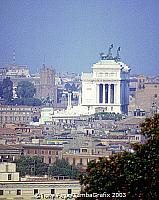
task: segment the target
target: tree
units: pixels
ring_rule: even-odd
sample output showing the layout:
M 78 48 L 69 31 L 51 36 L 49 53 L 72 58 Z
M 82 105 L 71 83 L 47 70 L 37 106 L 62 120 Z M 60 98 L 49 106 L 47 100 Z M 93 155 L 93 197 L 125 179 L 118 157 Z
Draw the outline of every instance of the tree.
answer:
M 133 153 L 126 152 L 114 155 L 109 158 L 102 158 L 97 162 L 90 162 L 87 168 L 87 172 L 85 176 L 81 175 L 80 180 L 83 189 L 82 193 L 96 193 L 101 194 L 105 192 L 111 195 L 112 199 L 117 199 L 121 197 L 126 197 L 126 199 L 158 199 L 158 195 L 159 171 L 158 164 L 159 166 L 159 139 L 158 141 L 159 125 L 158 121 L 159 119 L 159 114 L 151 118 L 145 120 L 145 122 L 141 125 L 141 129 L 142 133 L 147 135 L 148 139 L 146 143 L 141 145 L 134 145 L 135 152 Z M 91 199 L 96 199 L 95 197 Z
M 2 96 L 5 102 L 5 104 L 10 104 L 12 100 L 13 96 L 13 83 L 8 76 L 7 78 L 3 79 L 2 86 Z
M 105 120 L 113 120 L 117 121 L 121 120 L 123 116 L 121 116 L 123 115 L 118 113 L 116 114 L 117 113 L 103 112 L 99 112 L 95 114 L 94 115 L 95 120 L 100 120 L 98 119 Z
M 34 96 L 36 92 L 36 88 L 35 88 L 34 84 L 30 83 L 32 82 L 26 81 L 22 81 L 18 83 L 17 90 L 16 92 L 18 97 L 21 98 L 33 98 L 33 96 Z
M 43 163 L 41 158 L 36 156 L 32 157 L 26 156 L 21 156 L 20 159 L 16 160 L 17 170 L 19 173 L 20 171 L 20 176 L 31 175 L 39 176 L 47 174 L 47 165 L 44 163 Z
M 76 179 L 78 176 L 80 172 L 79 171 L 76 167 L 69 164 L 66 160 L 62 159 L 60 161 L 60 159 L 58 160 L 49 167 L 49 175 L 56 176 L 67 176 L 72 179 Z
M 146 118 L 144 122 L 141 125 L 141 130 L 142 134 L 146 136 L 147 138 L 151 139 L 155 138 L 158 139 L 159 137 L 159 114 L 155 114 L 154 116 L 150 118 Z
M 35 94 L 36 90 L 35 85 L 28 81 L 21 81 L 20 83 L 19 81 L 17 88 L 17 92 L 16 90 L 18 98 L 13 100 L 12 103 L 14 105 L 21 105 L 34 106 L 38 106 L 42 105 L 42 101 L 41 100 L 37 98 L 33 98 L 33 97 Z

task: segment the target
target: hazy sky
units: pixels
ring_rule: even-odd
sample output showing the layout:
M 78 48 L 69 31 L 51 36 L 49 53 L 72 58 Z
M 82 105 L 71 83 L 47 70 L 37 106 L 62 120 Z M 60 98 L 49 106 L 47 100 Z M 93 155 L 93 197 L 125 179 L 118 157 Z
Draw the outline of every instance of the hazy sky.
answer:
M 112 43 L 115 45 L 113 51 L 115 56 L 117 47 L 121 45 L 121 55 L 122 61 L 126 62 L 131 68 L 133 73 L 139 73 L 159 75 L 159 0 L 0 0 L 0 67 L 5 63 L 11 63 L 13 49 L 16 49 L 16 62 L 19 64 L 27 64 L 34 73 L 43 63 L 45 55 L 45 65 L 51 65 L 55 68 L 57 72 L 86 72 L 91 70 L 91 65 L 99 60 L 99 52 L 108 51 L 108 46 Z

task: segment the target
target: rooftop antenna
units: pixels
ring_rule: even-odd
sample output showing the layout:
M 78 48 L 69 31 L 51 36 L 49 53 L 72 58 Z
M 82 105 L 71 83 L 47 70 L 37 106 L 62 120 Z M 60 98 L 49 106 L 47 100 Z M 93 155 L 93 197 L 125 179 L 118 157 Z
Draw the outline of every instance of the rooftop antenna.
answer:
M 45 62 L 46 56 L 44 54 L 43 65 L 45 68 Z
M 13 49 L 13 65 L 17 64 L 16 63 L 16 62 L 15 59 L 16 61 L 15 53 L 15 49 Z

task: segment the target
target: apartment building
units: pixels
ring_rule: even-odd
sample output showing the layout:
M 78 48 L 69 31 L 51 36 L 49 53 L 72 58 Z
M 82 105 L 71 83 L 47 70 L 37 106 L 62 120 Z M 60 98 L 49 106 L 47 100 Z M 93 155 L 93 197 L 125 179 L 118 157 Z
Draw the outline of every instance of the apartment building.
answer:
M 61 145 L 54 145 L 44 144 L 40 144 L 40 140 L 39 143 L 35 143 L 25 144 L 22 145 L 23 149 L 24 155 L 29 156 L 37 156 L 42 157 L 44 163 L 49 164 L 53 163 L 58 159 L 62 159 L 62 152 L 63 146 Z
M 37 114 L 37 110 L 35 110 L 35 107 L 27 106 L 20 106 L 4 105 L 0 105 L 0 126 L 3 127 L 5 123 L 6 124 L 9 123 L 13 123 L 17 124 L 18 123 L 29 124 Z M 36 108 L 39 109 L 41 108 Z
M 25 200 L 46 199 L 65 199 L 66 196 L 69 196 L 69 199 L 74 199 L 72 195 L 78 195 L 80 191 L 80 186 L 79 181 L 67 179 L 65 180 L 60 180 L 50 179 L 46 177 L 30 177 L 20 178 L 18 172 L 16 172 L 16 164 L 14 163 L 10 163 L 4 162 L 6 163 L 0 163 L 0 200 L 16 200 L 16 199 L 21 200 Z

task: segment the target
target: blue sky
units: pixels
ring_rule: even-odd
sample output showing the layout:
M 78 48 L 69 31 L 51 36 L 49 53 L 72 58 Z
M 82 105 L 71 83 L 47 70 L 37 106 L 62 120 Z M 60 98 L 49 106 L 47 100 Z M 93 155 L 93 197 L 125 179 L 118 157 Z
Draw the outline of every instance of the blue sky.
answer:
M 19 64 L 27 64 L 33 73 L 42 66 L 45 55 L 45 61 L 46 65 L 54 67 L 57 72 L 86 72 L 91 70 L 91 65 L 99 60 L 99 52 L 108 51 L 108 46 L 113 43 L 114 47 L 113 51 L 115 56 L 117 47 L 121 46 L 121 55 L 122 61 L 126 62 L 131 68 L 133 74 L 138 73 L 144 74 L 159 75 L 159 1 L 157 0 L 71 0 L 0 0 L 0 66 L 6 63 L 11 63 L 13 48 L 16 52 L 16 62 Z

